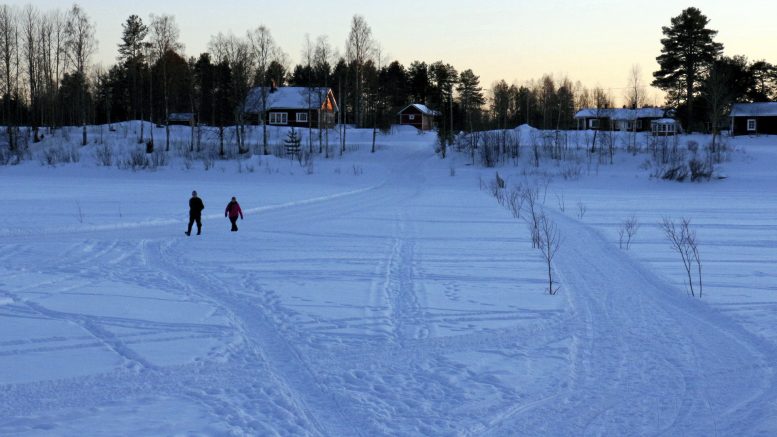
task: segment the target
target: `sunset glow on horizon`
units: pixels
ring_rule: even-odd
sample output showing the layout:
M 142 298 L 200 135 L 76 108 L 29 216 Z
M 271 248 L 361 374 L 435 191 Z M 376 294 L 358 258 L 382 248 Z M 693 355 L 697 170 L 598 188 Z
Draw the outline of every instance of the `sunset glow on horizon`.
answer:
M 431 63 L 439 60 L 452 65 L 459 71 L 472 68 L 486 90 L 499 79 L 520 85 L 548 74 L 557 78 L 566 77 L 587 87 L 602 86 L 618 103 L 624 92 L 632 66 L 639 66 L 650 104 L 663 104 L 662 92 L 649 86 L 657 66 L 655 59 L 660 53 L 661 28 L 691 4 L 665 0 L 638 5 L 612 0 L 575 2 L 564 0 L 552 0 L 541 2 L 509 1 L 488 1 L 475 4 L 458 0 L 419 3 L 406 0 L 376 3 L 351 0 L 337 1 L 334 5 L 302 0 L 286 5 L 263 1 L 224 1 L 216 3 L 196 0 L 163 2 L 143 0 L 117 4 L 95 0 L 77 1 L 96 25 L 99 44 L 92 61 L 106 67 L 115 64 L 122 23 L 133 13 L 148 23 L 150 14 L 174 16 L 180 29 L 186 57 L 195 56 L 206 51 L 210 38 L 220 32 L 243 36 L 247 30 L 263 25 L 268 27 L 280 47 L 289 55 L 292 65 L 297 64 L 306 34 L 313 39 L 326 34 L 332 46 L 342 53 L 351 18 L 356 14 L 364 16 L 387 61 L 397 60 L 407 67 L 415 60 Z M 744 55 L 749 59 L 777 62 L 777 47 L 772 22 L 777 6 L 769 1 L 746 0 L 739 2 L 709 1 L 696 5 L 710 20 L 708 27 L 718 31 L 716 41 L 723 43 L 725 55 Z M 55 9 L 65 10 L 71 5 L 55 0 L 40 0 L 31 2 L 13 1 L 7 3 L 18 7 L 31 4 L 43 12 Z

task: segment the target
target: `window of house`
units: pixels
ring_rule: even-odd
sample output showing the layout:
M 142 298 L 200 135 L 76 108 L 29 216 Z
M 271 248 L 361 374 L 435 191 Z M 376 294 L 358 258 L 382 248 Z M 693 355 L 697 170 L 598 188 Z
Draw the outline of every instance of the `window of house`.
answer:
M 306 113 L 296 113 L 296 122 L 300 123 L 304 123 L 308 122 L 308 114 Z
M 269 123 L 272 124 L 279 125 L 283 125 L 288 124 L 288 114 L 284 112 L 271 112 L 269 115 Z
M 757 126 L 756 119 L 747 119 L 747 130 L 750 131 L 756 131 Z
M 415 115 L 409 115 L 408 119 L 412 121 L 415 120 Z
M 594 129 L 598 129 L 599 127 L 599 120 L 597 119 L 590 119 L 589 122 L 589 128 Z
M 642 121 L 643 120 L 640 119 L 636 120 L 636 128 L 637 130 L 641 130 L 642 128 Z

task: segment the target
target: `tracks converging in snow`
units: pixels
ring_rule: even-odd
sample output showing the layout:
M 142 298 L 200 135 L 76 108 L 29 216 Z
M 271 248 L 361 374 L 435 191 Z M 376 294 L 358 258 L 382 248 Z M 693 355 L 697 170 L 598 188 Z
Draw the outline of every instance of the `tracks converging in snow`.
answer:
M 562 215 L 552 215 L 564 237 L 554 267 L 563 287 L 560 296 L 535 297 L 542 289 L 542 261 L 530 248 L 522 229 L 479 192 L 473 180 L 455 188 L 430 161 L 428 150 L 401 150 L 385 183 L 305 200 L 245 210 L 254 213 L 238 234 L 220 233 L 209 216 L 202 238 L 182 238 L 180 223 L 152 222 L 135 226 L 101 228 L 40 237 L 30 234 L 7 236 L 0 250 L 0 321 L 7 330 L 0 343 L 0 434 L 68 433 L 92 429 L 129 414 L 151 434 L 197 433 L 243 435 L 630 435 L 639 434 L 730 435 L 766 427 L 764 412 L 775 405 L 774 348 L 702 303 L 687 299 L 659 276 L 627 256 L 590 227 Z M 180 421 L 165 416 L 182 410 Z M 140 429 L 128 424 L 116 433 Z M 162 405 L 159 418 L 148 411 Z

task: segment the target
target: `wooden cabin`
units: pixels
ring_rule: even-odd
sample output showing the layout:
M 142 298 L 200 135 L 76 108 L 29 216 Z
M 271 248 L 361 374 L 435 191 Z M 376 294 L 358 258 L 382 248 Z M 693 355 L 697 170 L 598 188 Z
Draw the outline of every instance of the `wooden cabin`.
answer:
M 322 87 L 313 88 L 301 87 L 277 87 L 254 87 L 248 94 L 244 107 L 244 113 L 248 121 L 255 124 L 262 124 L 262 113 L 264 112 L 263 122 L 270 125 L 304 128 L 310 126 L 315 127 L 330 128 L 336 125 L 336 115 L 339 109 L 331 89 Z M 265 112 L 263 108 L 263 97 L 265 102 Z
M 435 125 L 435 118 L 440 116 L 439 112 L 431 109 L 422 104 L 410 104 L 400 111 L 398 113 L 400 125 L 411 125 L 422 131 L 428 131 L 434 129 Z
M 633 132 L 646 132 L 651 130 L 651 121 L 666 118 L 666 112 L 663 108 L 646 107 L 644 108 L 630 109 L 626 108 L 586 108 L 582 109 L 575 114 L 576 125 L 578 130 L 607 130 Z
M 742 103 L 733 105 L 730 114 L 730 127 L 732 136 L 741 135 L 777 135 L 777 102 L 763 102 L 761 103 Z

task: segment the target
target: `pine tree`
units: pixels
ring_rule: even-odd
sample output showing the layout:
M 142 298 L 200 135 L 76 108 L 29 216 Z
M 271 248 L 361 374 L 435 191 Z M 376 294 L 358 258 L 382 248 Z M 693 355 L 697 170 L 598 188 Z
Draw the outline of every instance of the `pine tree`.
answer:
M 122 26 L 123 29 L 122 33 L 121 42 L 118 47 L 119 56 L 119 60 L 123 61 L 127 74 L 130 78 L 131 87 L 128 112 L 133 119 L 137 119 L 140 96 L 138 89 L 139 68 L 143 61 L 143 51 L 145 44 L 145 39 L 148 33 L 148 28 L 143 22 L 141 18 L 136 15 L 131 15 Z
M 695 120 L 693 111 L 694 99 L 698 94 L 703 80 L 703 73 L 723 51 L 723 44 L 713 41 L 718 31 L 706 28 L 710 20 L 695 7 L 691 7 L 686 9 L 678 16 L 671 19 L 671 26 L 661 28 L 665 38 L 661 39 L 662 46 L 661 55 L 656 58 L 660 66 L 659 70 L 653 73 L 654 78 L 653 85 L 669 93 L 669 99 L 675 101 L 679 105 L 684 103 L 687 107 L 686 116 L 686 124 L 689 129 L 693 129 Z
M 301 162 L 301 139 L 299 135 L 296 131 L 294 127 L 292 126 L 287 135 L 287 137 L 284 141 L 284 144 L 286 152 L 292 160 L 295 156 Z
M 473 114 L 477 112 L 485 102 L 482 89 L 480 85 L 479 78 L 470 68 L 462 72 L 459 77 L 459 83 L 457 87 L 462 108 L 465 114 L 467 128 L 471 133 L 474 129 L 473 120 Z

